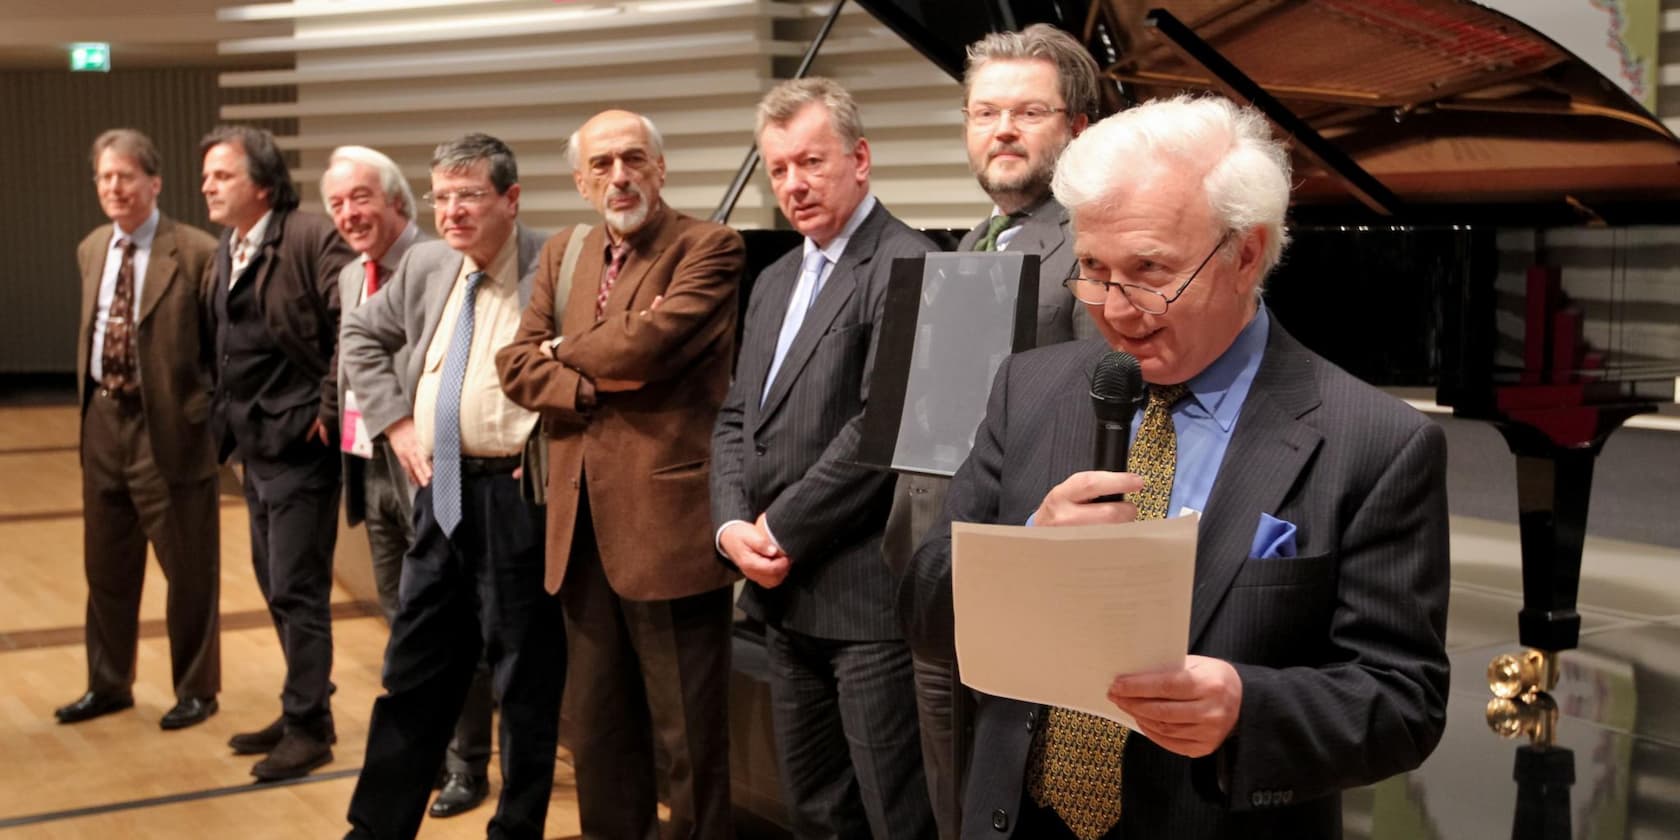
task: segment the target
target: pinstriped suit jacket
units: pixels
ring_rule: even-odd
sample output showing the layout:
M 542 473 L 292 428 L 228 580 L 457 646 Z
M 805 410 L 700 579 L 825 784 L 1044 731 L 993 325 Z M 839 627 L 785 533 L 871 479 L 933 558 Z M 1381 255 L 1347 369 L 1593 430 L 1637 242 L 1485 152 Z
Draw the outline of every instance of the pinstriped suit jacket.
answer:
M 1444 725 L 1448 672 L 1444 638 L 1449 575 L 1444 438 L 1438 426 L 1304 349 L 1273 320 L 1266 353 L 1239 418 L 1200 525 L 1189 641 L 1190 652 L 1232 661 L 1244 684 L 1239 720 L 1229 740 L 1213 755 L 1196 761 L 1168 753 L 1139 736 L 1127 744 L 1123 782 L 1123 836 L 1191 838 L 1340 837 L 1340 791 L 1417 767 L 1436 745 Z M 1090 464 L 1095 424 L 1088 398 L 1088 373 L 1107 348 L 1099 340 L 1058 345 L 1011 357 L 1000 369 L 972 455 L 955 476 L 942 524 L 919 550 L 900 593 L 909 639 L 919 651 L 952 655 L 949 521 L 1024 523 L 1051 487 Z M 1031 704 L 985 697 L 981 703 L 964 810 L 964 837 L 997 838 L 994 822 L 1015 823 L 1027 755 L 1040 710 Z M 1248 553 L 1262 511 L 1298 526 L 1296 558 L 1250 559 Z
M 875 327 L 881 317 L 893 259 L 939 250 L 931 241 L 893 217 L 879 202 L 856 230 L 811 307 L 764 401 L 760 403 L 783 319 L 799 275 L 802 252 L 797 247 L 761 273 L 749 302 L 736 374 L 714 430 L 711 492 L 713 527 L 734 519 L 753 521 L 762 511 L 793 564 L 786 581 L 770 591 L 748 581 L 741 604 L 748 613 L 775 626 L 821 638 L 860 641 L 903 638 L 892 604 L 896 585 L 880 554 L 880 538 L 891 500 L 893 476 L 854 464 L 875 350 Z

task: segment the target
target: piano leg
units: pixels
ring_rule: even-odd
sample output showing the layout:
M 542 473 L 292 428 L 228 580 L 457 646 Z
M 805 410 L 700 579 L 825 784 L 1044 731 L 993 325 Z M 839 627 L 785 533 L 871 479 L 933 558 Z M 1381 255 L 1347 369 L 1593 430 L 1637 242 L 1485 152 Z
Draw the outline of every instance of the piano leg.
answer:
M 1551 653 L 1577 647 L 1581 619 L 1576 608 L 1594 464 L 1599 447 L 1562 447 L 1547 441 L 1535 441 L 1532 434 L 1512 434 L 1501 426 L 1516 457 L 1523 592 L 1523 605 L 1518 622 L 1520 644 Z

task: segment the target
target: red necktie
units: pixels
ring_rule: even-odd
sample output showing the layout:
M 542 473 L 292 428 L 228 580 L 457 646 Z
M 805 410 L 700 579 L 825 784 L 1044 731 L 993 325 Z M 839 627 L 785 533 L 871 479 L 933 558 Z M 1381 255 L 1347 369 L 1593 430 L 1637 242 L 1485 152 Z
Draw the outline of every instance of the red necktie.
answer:
M 613 286 L 628 254 L 629 247 L 628 242 L 609 247 L 609 261 L 602 278 L 597 297 L 596 306 L 596 320 L 601 320 L 604 315 L 604 308 Z
M 377 292 L 380 286 L 378 262 L 371 260 L 365 260 L 365 297 L 370 298 Z

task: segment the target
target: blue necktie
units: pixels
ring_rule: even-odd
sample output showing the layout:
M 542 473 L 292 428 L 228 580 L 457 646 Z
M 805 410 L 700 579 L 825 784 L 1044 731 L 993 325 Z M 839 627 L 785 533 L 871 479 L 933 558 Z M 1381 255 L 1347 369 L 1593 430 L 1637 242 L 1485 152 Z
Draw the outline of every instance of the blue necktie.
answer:
M 776 345 L 772 363 L 765 381 L 764 391 L 761 395 L 761 408 L 805 317 L 820 291 L 822 273 L 827 261 L 826 255 L 819 249 L 813 248 L 804 258 L 799 279 L 790 300 Z
M 446 535 L 452 535 L 462 519 L 461 431 L 460 420 L 461 398 L 474 329 L 474 301 L 479 285 L 488 275 L 482 271 L 474 271 L 467 276 L 461 307 L 442 368 L 442 376 L 436 400 L 433 464 L 432 501 L 435 518 Z

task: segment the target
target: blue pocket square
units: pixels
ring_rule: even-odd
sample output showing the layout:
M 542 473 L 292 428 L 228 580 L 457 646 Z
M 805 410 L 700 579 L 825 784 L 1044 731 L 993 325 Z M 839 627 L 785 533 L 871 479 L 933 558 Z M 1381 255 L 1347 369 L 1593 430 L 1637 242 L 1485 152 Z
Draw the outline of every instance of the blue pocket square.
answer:
M 1251 557 L 1267 559 L 1292 558 L 1296 556 L 1296 546 L 1295 537 L 1297 529 L 1295 525 L 1261 512 L 1258 528 L 1254 537 L 1250 552 Z

